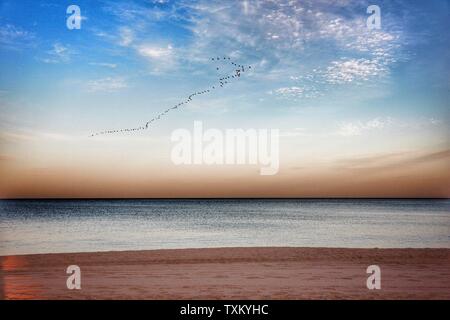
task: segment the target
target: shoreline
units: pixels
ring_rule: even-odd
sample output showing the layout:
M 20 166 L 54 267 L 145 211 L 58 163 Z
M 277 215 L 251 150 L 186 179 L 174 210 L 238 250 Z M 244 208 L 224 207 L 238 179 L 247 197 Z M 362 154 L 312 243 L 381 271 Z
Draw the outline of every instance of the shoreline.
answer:
M 132 253 L 141 253 L 146 254 L 162 252 L 168 252 L 192 250 L 194 251 L 201 250 L 216 250 L 239 249 L 280 249 L 285 250 L 289 249 L 306 250 L 315 250 L 313 249 L 324 250 L 377 250 L 387 251 L 398 250 L 402 251 L 405 250 L 448 250 L 450 253 L 450 247 L 348 247 L 308 246 L 271 246 L 228 246 L 206 247 L 187 247 L 165 248 L 141 249 L 110 250 L 92 251 L 79 251 L 57 252 L 24 253 L 12 254 L 0 254 L 0 272 L 1 270 L 1 259 L 9 257 L 25 257 L 30 258 L 34 256 L 75 255 L 98 254 L 112 254 L 116 253 L 119 254 L 123 253 L 127 254 Z
M 37 254 L 0 256 L 0 299 L 213 299 L 407 299 L 450 299 L 450 248 L 388 248 L 384 249 L 299 247 L 223 247 L 218 248 L 174 249 Z M 78 265 L 81 270 L 81 290 L 69 290 L 66 286 L 66 268 L 70 265 Z M 366 270 L 369 265 L 378 265 L 381 269 L 381 290 L 369 290 L 366 286 L 367 275 Z

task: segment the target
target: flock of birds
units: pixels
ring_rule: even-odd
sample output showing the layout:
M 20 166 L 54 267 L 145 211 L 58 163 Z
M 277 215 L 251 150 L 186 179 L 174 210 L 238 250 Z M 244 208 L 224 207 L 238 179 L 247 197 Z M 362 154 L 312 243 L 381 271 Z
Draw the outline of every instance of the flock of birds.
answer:
M 90 137 L 109 134 L 140 131 L 143 130 L 147 130 L 152 123 L 158 120 L 172 110 L 177 109 L 186 105 L 193 101 L 194 97 L 210 93 L 229 84 L 234 80 L 239 79 L 244 72 L 251 69 L 251 66 L 245 66 L 232 61 L 230 57 L 214 57 L 210 60 L 217 63 L 223 62 L 230 63 L 233 67 L 233 72 L 219 78 L 217 83 L 216 83 L 207 89 L 202 91 L 191 93 L 186 99 L 171 107 L 165 110 L 156 116 L 145 123 L 145 125 L 133 128 L 127 128 L 111 130 L 107 130 L 91 134 Z M 218 71 L 221 69 L 217 65 L 216 70 Z

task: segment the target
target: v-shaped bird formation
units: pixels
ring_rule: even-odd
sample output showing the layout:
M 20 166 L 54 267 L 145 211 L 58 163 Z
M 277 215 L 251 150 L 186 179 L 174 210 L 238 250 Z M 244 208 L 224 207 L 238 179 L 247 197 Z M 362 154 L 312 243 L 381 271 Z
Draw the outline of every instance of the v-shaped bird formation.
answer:
M 156 121 L 160 120 L 164 116 L 171 111 L 185 106 L 192 102 L 195 97 L 212 93 L 216 90 L 223 88 L 227 85 L 240 78 L 242 74 L 251 69 L 251 66 L 246 66 L 236 63 L 229 57 L 213 57 L 209 60 L 216 63 L 216 71 L 220 71 L 223 65 L 228 66 L 232 66 L 232 72 L 219 78 L 215 83 L 208 88 L 204 90 L 192 93 L 183 100 L 176 104 L 166 109 L 142 125 L 134 128 L 126 128 L 102 131 L 91 134 L 90 137 L 109 134 L 132 132 L 146 130 Z

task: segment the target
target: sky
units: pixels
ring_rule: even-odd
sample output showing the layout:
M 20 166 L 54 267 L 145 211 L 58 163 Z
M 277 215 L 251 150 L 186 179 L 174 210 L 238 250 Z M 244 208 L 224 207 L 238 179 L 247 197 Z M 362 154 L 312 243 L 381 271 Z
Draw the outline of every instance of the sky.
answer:
M 342 0 L 200 1 L 174 0 L 110 1 L 106 0 L 36 1 L 0 1 L 0 198 L 137 197 L 450 197 L 449 84 L 449 1 L 378 1 Z M 280 167 L 277 175 L 261 176 L 256 165 L 175 165 L 171 160 L 171 133 L 178 128 L 192 129 L 196 119 L 207 128 L 280 129 Z M 240 64 L 253 66 L 240 79 L 169 113 L 146 130 L 89 137 L 93 132 L 139 126 L 191 94 L 210 87 L 220 75 L 210 57 L 229 57 Z M 81 11 L 81 28 L 70 30 L 66 25 L 68 5 L 78 5 Z M 381 11 L 381 29 L 368 29 L 367 6 L 377 4 Z

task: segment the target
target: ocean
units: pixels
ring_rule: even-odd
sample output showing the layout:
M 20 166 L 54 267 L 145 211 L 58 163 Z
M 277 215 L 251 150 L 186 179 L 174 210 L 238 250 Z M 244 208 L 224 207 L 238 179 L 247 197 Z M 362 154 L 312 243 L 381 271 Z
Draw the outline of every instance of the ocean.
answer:
M 377 248 L 450 248 L 450 200 L 358 199 L 208 199 L 194 200 L 129 199 L 123 200 L 0 200 L 0 255 L 48 253 L 110 251 L 180 248 L 271 246 Z

